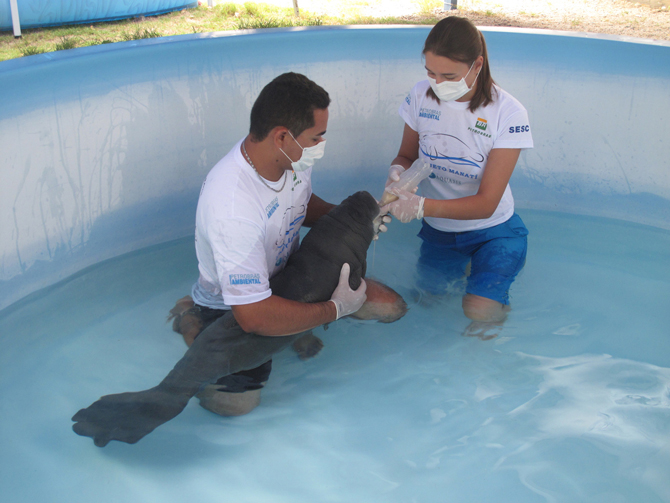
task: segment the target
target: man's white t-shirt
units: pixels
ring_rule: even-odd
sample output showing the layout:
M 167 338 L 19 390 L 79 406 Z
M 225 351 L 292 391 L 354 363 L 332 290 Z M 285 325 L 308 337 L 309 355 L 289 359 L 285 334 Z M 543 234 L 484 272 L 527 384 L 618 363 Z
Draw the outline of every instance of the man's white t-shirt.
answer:
M 285 172 L 286 182 L 282 191 L 276 192 L 266 185 L 240 152 L 242 140 L 211 169 L 202 186 L 197 208 L 195 242 L 200 276 L 192 289 L 192 297 L 197 304 L 216 309 L 228 309 L 232 306 L 253 303 L 266 299 L 272 294 L 269 283 L 270 278 L 283 269 L 288 258 L 299 246 L 299 231 L 305 220 L 307 205 L 312 193 L 311 184 L 311 169 L 298 173 L 291 171 Z M 283 176 L 278 182 L 264 181 L 272 188 L 279 190 L 284 182 Z
M 527 113 L 524 107 L 511 95 L 497 86 L 493 87 L 493 102 L 485 107 L 480 107 L 473 113 L 468 110 L 469 102 L 444 101 L 432 99 L 425 94 L 431 86 L 427 80 L 416 84 L 399 109 L 399 113 L 409 127 L 419 133 L 419 156 L 432 166 L 431 176 L 420 183 L 421 195 L 431 199 L 454 199 L 477 194 L 491 149 L 497 148 L 533 148 L 533 142 Z M 514 214 L 514 200 L 508 184 L 497 208 L 491 218 L 475 220 L 457 220 L 428 217 L 424 219 L 430 226 L 442 231 L 459 232 L 488 228 L 507 221 Z

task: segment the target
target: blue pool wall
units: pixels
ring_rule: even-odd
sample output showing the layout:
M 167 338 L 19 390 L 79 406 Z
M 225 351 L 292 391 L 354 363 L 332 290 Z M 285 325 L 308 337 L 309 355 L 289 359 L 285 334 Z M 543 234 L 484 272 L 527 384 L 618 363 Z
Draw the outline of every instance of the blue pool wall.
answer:
M 19 0 L 17 4 L 20 23 L 22 29 L 71 24 L 118 20 L 126 18 L 161 14 L 198 5 L 197 1 L 188 0 Z M 12 21 L 10 0 L 0 0 L 0 31 L 7 31 L 12 30 Z
M 294 71 L 306 74 L 327 89 L 332 98 L 326 154 L 314 171 L 314 190 L 333 203 L 362 188 L 380 196 L 388 165 L 396 154 L 404 125 L 396 110 L 414 83 L 425 78 L 420 49 L 430 27 L 327 27 L 201 34 L 112 44 L 32 56 L 0 63 L 0 309 L 98 262 L 138 249 L 192 235 L 198 191 L 207 171 L 247 132 L 250 107 L 263 86 L 280 73 Z M 527 106 L 536 147 L 522 153 L 511 183 L 518 207 L 610 217 L 670 230 L 670 128 L 667 117 L 670 106 L 670 43 L 543 31 L 483 28 L 489 47 L 494 79 Z

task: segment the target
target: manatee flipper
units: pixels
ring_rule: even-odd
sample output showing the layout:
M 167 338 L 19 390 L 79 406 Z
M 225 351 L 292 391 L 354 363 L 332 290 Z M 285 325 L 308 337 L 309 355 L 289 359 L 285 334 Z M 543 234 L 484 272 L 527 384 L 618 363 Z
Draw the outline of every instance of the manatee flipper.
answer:
M 137 392 L 129 392 L 104 396 L 88 407 L 77 412 L 72 418 L 75 423 L 72 428 L 78 435 L 91 437 L 97 447 L 104 447 L 110 440 L 116 440 L 132 444 L 138 441 L 157 427 L 175 417 L 183 411 L 191 397 L 187 394 L 177 393 L 162 389 L 160 385 L 148 390 Z
M 301 360 L 307 360 L 316 356 L 323 349 L 324 345 L 323 341 L 312 333 L 311 330 L 293 342 L 291 346 Z
M 103 448 L 111 439 L 134 444 L 161 424 L 172 419 L 182 412 L 192 397 L 204 386 L 224 376 L 261 365 L 305 333 L 276 337 L 266 337 L 244 332 L 239 326 L 231 312 L 218 319 L 200 334 L 182 358 L 159 385 L 148 390 L 108 395 L 102 397 L 87 408 L 81 410 L 72 417 L 74 433 L 93 438 L 95 445 Z

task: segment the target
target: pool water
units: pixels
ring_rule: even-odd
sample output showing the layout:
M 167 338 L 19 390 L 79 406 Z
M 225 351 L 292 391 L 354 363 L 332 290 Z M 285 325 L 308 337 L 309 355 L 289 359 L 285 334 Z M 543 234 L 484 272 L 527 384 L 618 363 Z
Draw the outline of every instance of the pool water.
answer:
M 670 502 L 670 266 L 670 232 L 613 220 L 545 212 L 519 211 L 530 231 L 527 263 L 511 290 L 512 311 L 499 336 L 487 341 L 462 335 L 469 322 L 461 312 L 459 295 L 418 303 L 413 293 L 419 224 L 394 224 L 369 252 L 369 274 L 392 286 L 407 299 L 411 311 L 394 325 L 343 320 L 316 331 L 326 344 L 319 357 L 303 363 L 290 350 L 278 355 L 260 407 L 248 416 L 227 419 L 208 413 L 193 400 L 183 413 L 134 445 L 113 442 L 101 449 L 71 431 L 71 415 L 105 394 L 144 389 L 156 385 L 186 350 L 181 338 L 173 332 L 165 317 L 177 299 L 188 293 L 198 271 L 190 238 L 130 254 L 96 266 L 0 313 L 0 486 L 7 502 L 196 502 L 200 503 L 441 502 Z

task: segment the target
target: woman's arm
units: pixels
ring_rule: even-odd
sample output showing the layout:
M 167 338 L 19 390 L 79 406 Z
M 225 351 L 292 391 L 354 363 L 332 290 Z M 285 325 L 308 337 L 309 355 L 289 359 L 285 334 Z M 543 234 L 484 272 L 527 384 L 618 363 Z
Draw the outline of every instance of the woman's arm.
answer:
M 415 203 L 409 205 L 423 211 L 422 215 L 416 217 L 430 217 L 447 218 L 459 220 L 472 220 L 489 218 L 495 211 L 499 204 L 516 165 L 521 149 L 493 149 L 490 153 L 478 191 L 475 195 L 451 200 L 425 199 L 423 206 Z M 397 157 L 393 160 L 392 164 L 408 169 L 419 156 L 419 134 L 411 128 L 405 124 L 400 148 Z M 388 209 L 394 214 L 394 205 L 407 205 L 409 201 L 420 197 L 412 194 L 407 194 L 405 198 L 406 203 L 401 200 L 391 204 Z
M 392 165 L 401 165 L 404 169 L 408 169 L 418 157 L 419 153 L 419 134 L 415 131 L 405 124 L 400 148 L 397 157 L 392 161 Z
M 489 218 L 495 211 L 498 206 L 513 172 L 520 154 L 520 149 L 493 149 L 490 153 L 478 192 L 474 195 L 456 199 L 448 200 L 425 199 L 423 217 L 430 217 L 447 218 L 459 220 L 472 220 Z

